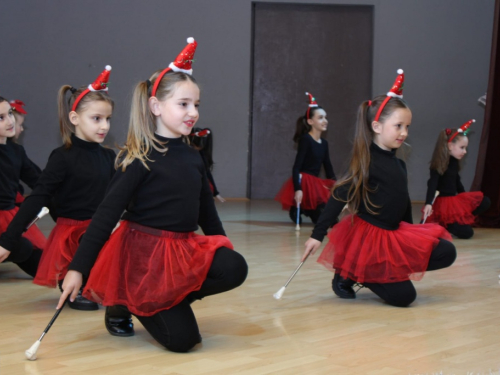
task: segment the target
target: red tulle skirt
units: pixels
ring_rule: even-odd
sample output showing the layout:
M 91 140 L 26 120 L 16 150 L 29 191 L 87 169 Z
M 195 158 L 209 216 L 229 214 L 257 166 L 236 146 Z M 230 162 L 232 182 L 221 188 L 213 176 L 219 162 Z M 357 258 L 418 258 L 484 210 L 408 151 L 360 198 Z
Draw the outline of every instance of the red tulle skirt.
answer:
M 441 238 L 451 241 L 451 236 L 443 227 L 436 224 L 410 224 L 402 221 L 397 230 L 388 230 L 377 227 L 356 216 L 349 215 L 332 228 L 328 236 L 330 241 L 325 247 L 317 261 L 330 270 L 335 270 L 344 278 L 349 278 L 360 283 L 368 282 L 373 283 L 388 283 L 405 281 L 410 279 L 420 280 L 427 268 L 431 253 Z
M 58 218 L 56 225 L 53 229 L 48 239 L 47 244 L 40 261 L 36 276 L 33 282 L 39 285 L 51 287 L 56 287 L 58 282 L 63 280 L 66 275 L 68 267 L 74 256 L 79 245 L 80 239 L 87 229 L 91 220 L 80 221 L 64 218 Z
M 210 236 L 197 235 L 193 232 L 187 233 L 180 233 L 158 230 L 122 220 L 121 225 L 112 235 L 102 250 L 92 270 L 84 292 L 85 297 L 107 306 L 116 305 L 125 305 L 133 313 L 140 316 L 152 316 L 160 311 L 168 309 L 178 304 L 190 293 L 199 289 L 206 278 L 216 250 L 221 247 L 234 248 L 228 238 L 220 235 Z
M 15 200 L 15 204 L 18 205 L 20 205 L 24 200 L 25 199 L 23 195 L 22 196 L 20 192 L 17 192 Z
M 321 204 L 326 203 L 331 195 L 331 189 L 335 183 L 335 181 L 330 179 L 322 179 L 306 173 L 302 173 L 301 188 L 302 186 L 303 198 L 300 207 L 306 210 L 314 210 Z M 283 210 L 289 210 L 292 206 L 296 207 L 295 192 L 292 178 L 289 178 L 284 184 L 274 199 L 282 203 Z
M 42 250 L 45 248 L 47 240 L 43 234 L 38 227 L 34 223 L 22 236 L 26 238 L 31 242 L 35 248 Z M 0 210 L 0 234 L 6 231 L 8 226 L 20 208 L 16 207 L 10 210 Z
M 441 225 L 446 226 L 453 223 L 457 223 L 463 225 L 470 225 L 474 223 L 477 217 L 472 213 L 482 202 L 484 195 L 482 192 L 464 192 L 455 196 L 445 197 L 437 197 L 433 205 L 433 214 L 427 218 L 426 222 L 437 223 Z

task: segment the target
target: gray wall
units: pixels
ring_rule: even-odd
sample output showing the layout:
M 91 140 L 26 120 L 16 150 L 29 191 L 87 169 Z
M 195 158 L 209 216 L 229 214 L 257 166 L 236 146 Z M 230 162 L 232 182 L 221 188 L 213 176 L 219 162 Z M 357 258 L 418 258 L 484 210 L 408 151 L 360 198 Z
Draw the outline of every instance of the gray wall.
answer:
M 248 0 L 186 0 L 182 2 L 161 0 L 54 0 L 48 1 L 24 0 L 3 0 L 0 15 L 1 31 L 0 96 L 25 100 L 29 114 L 27 120 L 28 129 L 23 143 L 32 159 L 43 167 L 51 150 L 60 144 L 57 126 L 56 91 L 63 84 L 82 85 L 90 83 L 107 63 L 113 66 L 110 91 L 116 102 L 109 141 L 123 143 L 126 134 L 129 102 L 134 84 L 149 77 L 154 70 L 166 66 L 184 46 L 186 37 L 193 36 L 199 43 L 194 66 L 195 76 L 202 86 L 201 118 L 198 125 L 213 127 L 215 139 L 215 178 L 222 195 L 229 197 L 246 197 L 250 98 L 251 27 L 252 2 Z M 484 111 L 476 104 L 476 99 L 486 91 L 494 8 L 494 0 L 326 0 L 300 1 L 286 0 L 290 2 L 333 4 L 370 4 L 375 6 L 373 85 L 374 94 L 385 93 L 393 83 L 396 69 L 401 67 L 406 71 L 405 97 L 412 108 L 414 117 L 409 140 L 413 147 L 409 162 L 411 198 L 420 200 L 424 198 L 428 164 L 438 129 L 460 125 L 469 118 L 477 118 L 462 179 L 468 188 L 473 178 Z

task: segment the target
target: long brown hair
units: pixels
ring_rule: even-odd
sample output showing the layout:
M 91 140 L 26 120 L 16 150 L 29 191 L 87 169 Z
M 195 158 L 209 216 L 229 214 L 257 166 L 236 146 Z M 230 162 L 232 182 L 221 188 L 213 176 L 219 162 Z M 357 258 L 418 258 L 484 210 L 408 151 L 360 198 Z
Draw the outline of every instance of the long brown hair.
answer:
M 432 158 L 430 164 L 430 169 L 436 170 L 442 176 L 447 169 L 449 164 L 450 156 L 448 145 L 448 141 L 449 137 L 447 133 L 446 128 L 439 133 L 433 153 Z M 459 133 L 452 141 L 452 143 L 455 143 L 459 140 L 466 136 Z M 450 129 L 452 134 L 457 133 L 457 129 Z M 461 163 L 459 163 L 459 168 L 461 167 Z
M 58 111 L 60 132 L 65 148 L 70 148 L 72 144 L 71 138 L 71 134 L 75 133 L 75 127 L 69 119 L 69 114 L 74 102 L 83 91 L 87 89 L 87 87 L 82 87 L 76 89 L 69 85 L 64 85 L 59 89 L 58 96 Z M 111 105 L 112 109 L 114 108 L 114 102 L 106 91 L 90 91 L 79 102 L 75 110 L 78 113 L 86 108 L 90 102 L 97 101 L 104 101 Z M 66 98 L 67 92 L 71 90 L 71 94 L 67 100 Z
M 166 152 L 168 147 L 159 147 L 165 144 L 155 137 L 156 125 L 156 118 L 149 108 L 148 102 L 151 92 L 151 87 L 154 86 L 156 78 L 164 70 L 158 70 L 150 77 L 149 81 L 144 81 L 137 84 L 133 94 L 127 138 L 125 145 L 121 147 L 115 162 L 115 166 L 118 170 L 120 166 L 124 172 L 127 166 L 131 164 L 135 159 L 139 159 L 145 167 L 149 170 L 146 162 L 151 160 L 148 156 L 152 148 L 160 152 Z M 156 96 L 160 102 L 166 99 L 174 92 L 177 83 L 189 81 L 197 84 L 195 80 L 191 75 L 181 72 L 174 72 L 170 71 L 163 76 L 156 92 Z
M 335 191 L 342 186 L 346 185 L 350 185 L 346 202 L 351 213 L 356 213 L 361 202 L 364 201 L 368 212 L 376 214 L 372 208 L 378 208 L 369 200 L 369 194 L 375 191 L 368 186 L 370 159 L 370 146 L 373 140 L 374 133 L 372 127 L 372 123 L 382 102 L 387 98 L 384 94 L 373 99 L 369 106 L 369 101 L 362 102 L 358 109 L 355 129 L 355 133 L 351 158 L 347 172 L 337 182 L 332 190 L 332 194 L 339 200 L 339 196 L 335 196 Z M 378 121 L 383 124 L 386 120 L 395 110 L 400 108 L 409 109 L 406 103 L 402 99 L 396 98 L 391 98 L 384 107 Z

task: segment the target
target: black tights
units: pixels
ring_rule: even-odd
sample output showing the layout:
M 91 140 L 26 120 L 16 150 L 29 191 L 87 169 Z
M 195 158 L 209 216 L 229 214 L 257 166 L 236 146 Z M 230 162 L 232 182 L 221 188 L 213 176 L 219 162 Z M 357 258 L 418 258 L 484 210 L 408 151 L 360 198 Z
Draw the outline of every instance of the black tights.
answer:
M 170 309 L 161 311 L 153 316 L 148 317 L 135 315 L 137 318 L 154 339 L 166 348 L 175 352 L 187 352 L 199 342 L 201 338 L 195 316 L 191 308 L 190 303 L 197 299 L 201 299 L 206 296 L 212 295 L 228 291 L 241 285 L 245 280 L 247 275 L 248 269 L 245 259 L 238 253 L 225 247 L 221 247 L 216 251 L 206 279 L 199 290 L 189 294 L 185 300 Z
M 379 296 L 381 298 L 388 304 L 399 307 L 407 307 L 416 299 L 417 293 L 411 281 L 407 280 L 408 281 L 381 284 L 377 283 L 364 283 L 363 285 Z M 439 243 L 432 252 L 428 264 L 427 271 L 431 271 L 448 267 L 456 260 L 456 250 L 454 245 L 450 242 L 446 240 L 440 239 Z
M 7 258 L 4 262 L 11 262 L 17 265 L 25 272 L 30 276 L 35 277 L 38 267 L 42 253 L 41 249 L 34 248 L 32 244 L 27 238 L 21 237 L 18 248 L 13 252 Z
M 453 223 L 446 226 L 446 229 L 452 234 L 461 239 L 469 239 L 473 237 L 474 231 L 471 225 L 464 225 L 456 223 Z M 480 204 L 472 213 L 474 215 L 479 215 L 489 209 L 491 202 L 488 197 L 484 196 Z

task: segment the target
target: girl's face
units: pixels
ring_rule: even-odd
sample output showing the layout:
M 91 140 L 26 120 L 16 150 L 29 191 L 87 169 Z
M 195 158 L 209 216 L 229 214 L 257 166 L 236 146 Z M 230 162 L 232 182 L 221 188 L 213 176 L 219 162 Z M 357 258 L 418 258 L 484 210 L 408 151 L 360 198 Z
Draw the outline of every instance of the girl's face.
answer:
M 466 154 L 467 152 L 468 140 L 467 136 L 458 136 L 455 138 L 459 138 L 457 141 L 448 143 L 448 148 L 450 155 L 459 160 L 463 158 Z
M 15 133 L 16 133 L 14 137 L 15 140 L 18 140 L 21 134 L 24 130 L 23 125 L 25 119 L 25 115 L 15 112 L 14 111 L 15 121 L 15 129 L 16 127 Z
M 406 108 L 398 108 L 388 117 L 383 122 L 375 121 L 371 124 L 374 132 L 374 142 L 381 148 L 385 150 L 392 150 L 400 147 L 408 136 L 409 128 L 412 119 L 412 115 L 410 110 Z
M 309 119 L 307 121 L 310 126 L 314 129 L 322 132 L 327 130 L 328 122 L 327 117 L 326 119 L 327 114 L 326 113 L 323 109 L 319 108 L 319 109 L 315 110 L 313 116 Z
M 110 127 L 110 121 L 112 113 L 112 107 L 108 102 L 102 101 L 94 101 L 87 103 L 83 110 L 78 111 L 80 112 L 71 111 L 69 115 L 70 121 L 75 127 L 75 135 L 79 138 L 87 142 L 102 143 L 109 131 Z
M 190 81 L 185 81 L 176 83 L 171 94 L 161 102 L 155 97 L 151 97 L 149 101 L 150 108 L 152 112 L 156 117 L 156 123 L 157 127 L 156 132 L 160 135 L 169 138 L 178 138 L 184 135 L 186 136 L 190 134 L 192 129 L 199 118 L 199 114 L 198 109 L 200 101 L 200 91 L 198 86 L 194 83 Z
M 15 118 L 12 109 L 7 101 L 0 102 L 0 144 L 6 144 L 8 138 L 15 136 L 16 132 L 15 127 Z

